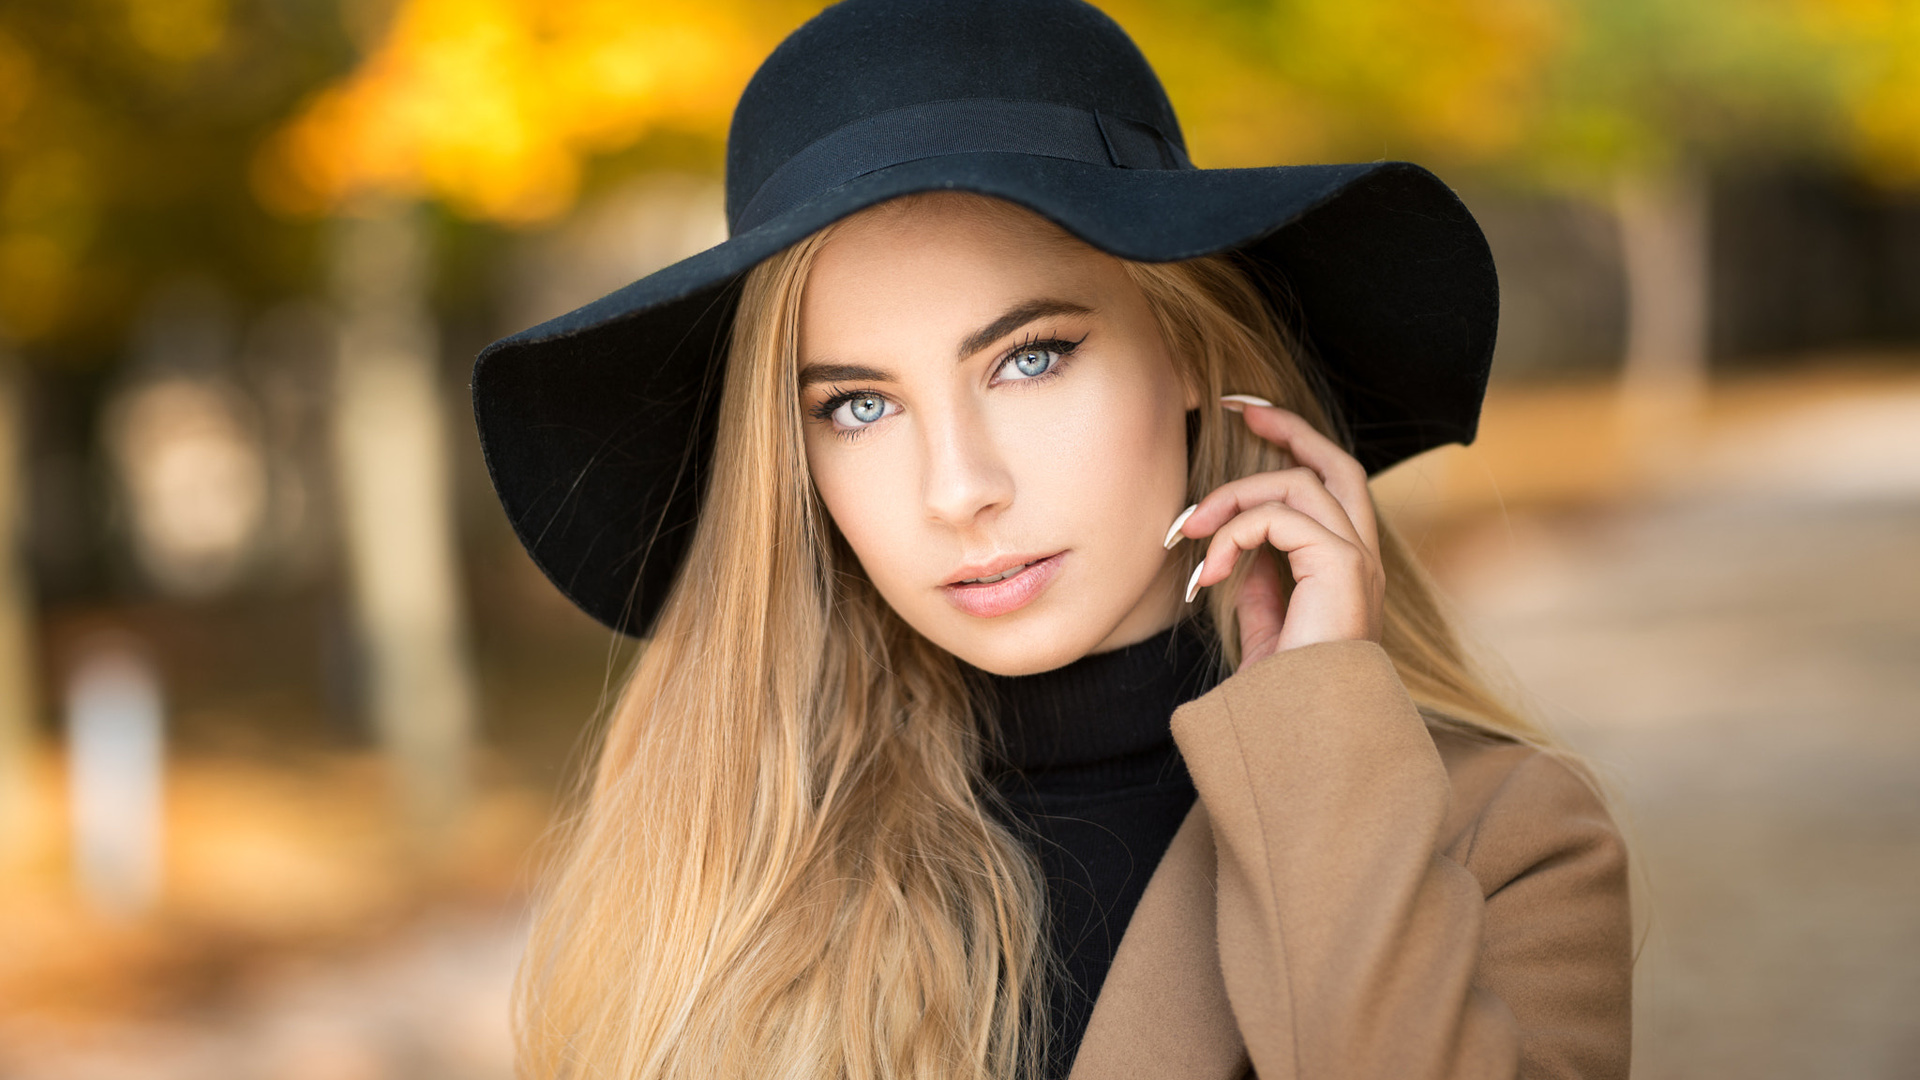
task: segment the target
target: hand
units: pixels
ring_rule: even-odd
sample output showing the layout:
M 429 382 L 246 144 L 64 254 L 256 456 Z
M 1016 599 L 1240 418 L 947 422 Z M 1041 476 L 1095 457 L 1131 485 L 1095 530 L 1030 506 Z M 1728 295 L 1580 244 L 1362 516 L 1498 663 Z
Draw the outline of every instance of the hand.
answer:
M 1201 588 L 1227 579 L 1244 551 L 1257 561 L 1233 599 L 1241 636 L 1241 669 L 1281 650 L 1317 642 L 1340 640 L 1381 640 L 1386 580 L 1379 552 L 1378 527 L 1363 465 L 1296 414 L 1250 396 L 1223 397 L 1221 406 L 1241 413 L 1251 431 L 1290 452 L 1299 467 L 1253 475 L 1220 486 L 1183 515 L 1167 539 L 1212 537 L 1205 558 L 1188 585 L 1188 601 Z M 1283 592 L 1270 546 L 1285 553 L 1295 584 L 1290 600 Z

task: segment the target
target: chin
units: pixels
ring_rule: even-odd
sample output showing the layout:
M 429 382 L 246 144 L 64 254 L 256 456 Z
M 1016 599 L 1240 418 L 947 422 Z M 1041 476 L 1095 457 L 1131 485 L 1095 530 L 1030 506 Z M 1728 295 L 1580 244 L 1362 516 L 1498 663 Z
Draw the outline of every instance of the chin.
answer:
M 945 620 L 939 635 L 927 634 L 928 638 L 966 663 L 993 674 L 1011 676 L 1034 674 L 1059 668 L 1084 657 L 1111 633 L 1112 626 L 1085 613 L 1032 611 L 1029 618 L 1019 618 L 1029 612 L 1017 612 L 991 620 L 983 620 L 959 613 L 960 625 Z

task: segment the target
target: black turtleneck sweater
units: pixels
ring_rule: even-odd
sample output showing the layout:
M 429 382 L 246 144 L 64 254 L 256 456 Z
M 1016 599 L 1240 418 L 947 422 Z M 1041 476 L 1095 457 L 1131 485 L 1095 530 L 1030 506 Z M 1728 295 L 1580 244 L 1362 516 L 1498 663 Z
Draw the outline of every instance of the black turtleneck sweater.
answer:
M 1006 805 L 995 809 L 1035 853 L 1046 878 L 1051 945 L 1062 964 L 1052 987 L 1049 1073 L 1066 1076 L 1123 933 L 1152 873 L 1197 795 L 1170 732 L 1172 710 L 1210 689 L 1217 679 L 1208 636 L 1188 622 L 1139 643 L 1085 658 L 1044 674 L 1008 677 L 976 672 L 976 699 L 989 741 L 988 779 Z

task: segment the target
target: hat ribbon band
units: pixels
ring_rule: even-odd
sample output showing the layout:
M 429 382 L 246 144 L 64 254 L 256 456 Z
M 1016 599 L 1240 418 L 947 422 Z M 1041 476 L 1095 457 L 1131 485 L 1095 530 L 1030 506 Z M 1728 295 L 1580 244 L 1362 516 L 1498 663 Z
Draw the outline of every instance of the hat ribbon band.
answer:
M 768 176 L 732 223 L 732 233 L 745 232 L 834 187 L 889 166 L 934 157 L 987 152 L 1011 153 L 1064 159 L 1128 169 L 1192 169 L 1184 150 L 1152 125 L 1092 110 L 1040 101 L 973 98 L 934 102 L 893 109 L 849 123 L 803 148 Z

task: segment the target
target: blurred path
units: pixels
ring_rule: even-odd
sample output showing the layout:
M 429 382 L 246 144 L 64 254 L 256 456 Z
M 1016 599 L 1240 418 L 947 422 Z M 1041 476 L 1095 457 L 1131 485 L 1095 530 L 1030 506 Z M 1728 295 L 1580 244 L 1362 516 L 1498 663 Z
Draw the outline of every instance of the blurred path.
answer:
M 522 947 L 522 931 L 510 920 L 449 914 L 430 919 L 370 951 L 280 963 L 248 973 L 245 988 L 212 1014 L 117 1024 L 90 1024 L 67 1032 L 0 1018 L 0 1076 L 10 1080 L 507 1080 L 512 1074 L 507 1005 L 513 971 Z
M 1598 761 L 1617 792 L 1638 858 L 1648 939 L 1638 970 L 1635 1078 L 1912 1077 L 1920 1074 L 1920 397 L 1881 397 L 1728 433 L 1701 458 L 1712 466 L 1671 483 L 1671 500 L 1597 515 L 1489 520 L 1459 545 L 1446 580 L 1482 640 L 1503 657 L 1558 730 Z

